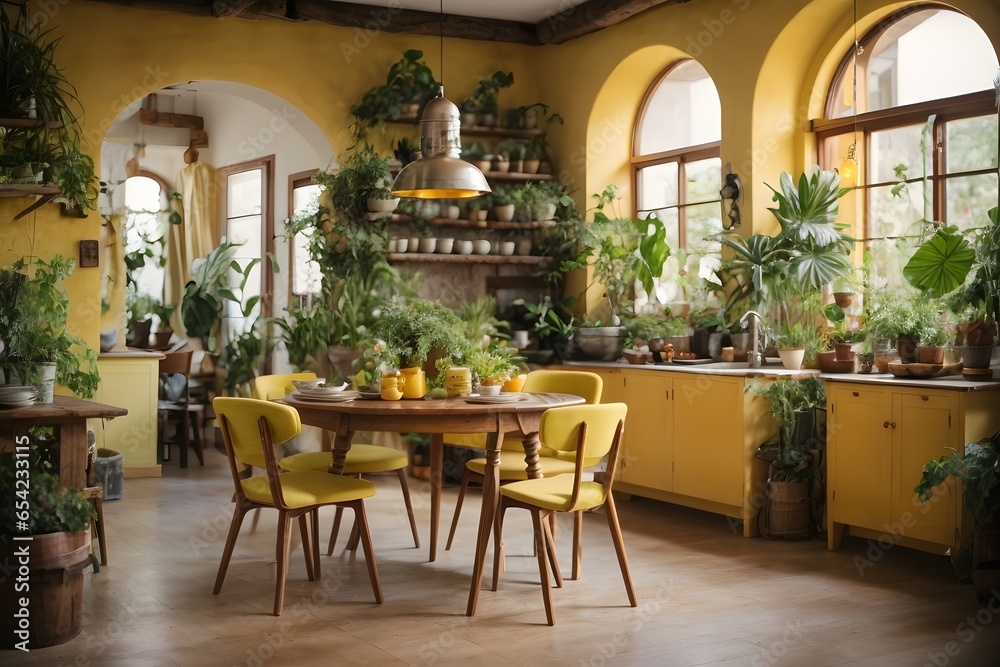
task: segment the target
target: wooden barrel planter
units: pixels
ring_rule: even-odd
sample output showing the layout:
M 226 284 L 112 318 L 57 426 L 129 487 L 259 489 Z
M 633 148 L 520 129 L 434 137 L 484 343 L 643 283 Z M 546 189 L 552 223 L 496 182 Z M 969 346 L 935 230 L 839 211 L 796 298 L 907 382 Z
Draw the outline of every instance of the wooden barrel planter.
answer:
M 768 537 L 779 538 L 807 538 L 811 536 L 812 525 L 808 482 L 777 482 L 771 481 L 769 485 L 767 497 L 768 503 L 765 529 Z
M 27 545 L 29 554 L 28 575 L 29 590 L 12 597 L 15 602 L 22 596 L 28 597 L 27 620 L 16 617 L 17 607 L 4 618 L 3 648 L 41 648 L 68 642 L 80 633 L 82 625 L 84 569 L 89 565 L 90 541 L 90 530 L 86 530 L 76 533 L 61 532 L 34 536 L 31 541 L 11 542 L 15 557 L 11 562 L 17 563 L 17 551 Z M 17 632 L 27 630 L 26 636 Z

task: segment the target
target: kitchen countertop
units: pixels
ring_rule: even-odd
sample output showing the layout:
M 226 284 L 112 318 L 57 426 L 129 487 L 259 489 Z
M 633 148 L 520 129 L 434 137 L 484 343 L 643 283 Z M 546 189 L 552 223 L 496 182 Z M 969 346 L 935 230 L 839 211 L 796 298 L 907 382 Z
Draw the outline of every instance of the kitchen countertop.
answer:
M 990 381 L 967 381 L 960 374 L 935 378 L 898 378 L 889 374 L 821 373 L 815 369 L 788 370 L 781 366 L 780 361 L 769 359 L 765 365 L 759 368 L 749 368 L 745 362 L 716 362 L 700 364 L 680 364 L 676 363 L 656 364 L 630 364 L 622 362 L 576 361 L 565 362 L 565 366 L 576 366 L 610 370 L 615 369 L 647 370 L 653 372 L 663 371 L 749 378 L 772 377 L 783 377 L 795 379 L 818 376 L 828 381 L 866 383 L 892 386 L 937 388 L 964 391 L 991 391 L 1000 390 L 999 369 L 994 368 L 994 379 Z

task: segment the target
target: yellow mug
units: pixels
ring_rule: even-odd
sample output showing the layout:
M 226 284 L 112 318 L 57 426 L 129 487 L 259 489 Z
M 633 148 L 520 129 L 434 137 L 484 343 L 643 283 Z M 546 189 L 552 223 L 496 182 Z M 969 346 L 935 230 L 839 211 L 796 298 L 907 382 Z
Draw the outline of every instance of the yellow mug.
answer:
M 416 367 L 405 368 L 400 369 L 402 383 L 399 387 L 403 394 L 403 397 L 409 399 L 421 399 L 427 394 L 425 374 L 422 368 Z
M 403 389 L 405 385 L 405 378 L 400 375 L 399 371 L 388 371 L 382 374 L 381 385 L 381 398 L 384 400 L 400 400 L 403 396 Z

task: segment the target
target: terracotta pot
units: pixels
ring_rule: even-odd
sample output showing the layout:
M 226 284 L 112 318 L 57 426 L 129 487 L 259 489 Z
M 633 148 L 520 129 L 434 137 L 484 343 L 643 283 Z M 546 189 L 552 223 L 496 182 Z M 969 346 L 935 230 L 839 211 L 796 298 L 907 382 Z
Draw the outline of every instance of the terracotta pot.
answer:
M 833 295 L 836 304 L 845 309 L 852 305 L 854 293 L 852 292 L 835 292 Z
M 835 355 L 835 359 L 838 361 L 848 361 L 853 359 L 855 355 L 853 348 L 853 343 L 834 343 Z
M 944 358 L 945 348 L 942 346 L 917 346 L 915 351 L 917 362 L 923 364 L 931 364 L 940 365 L 944 363 Z

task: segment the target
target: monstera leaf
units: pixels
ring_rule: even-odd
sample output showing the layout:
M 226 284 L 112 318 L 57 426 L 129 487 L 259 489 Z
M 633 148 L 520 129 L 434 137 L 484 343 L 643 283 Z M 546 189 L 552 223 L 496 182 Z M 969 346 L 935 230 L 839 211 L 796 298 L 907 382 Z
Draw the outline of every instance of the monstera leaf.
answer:
M 943 227 L 918 249 L 903 269 L 903 273 L 910 284 L 933 297 L 940 297 L 960 287 L 965 281 L 975 259 L 975 253 L 966 240 L 955 227 Z

